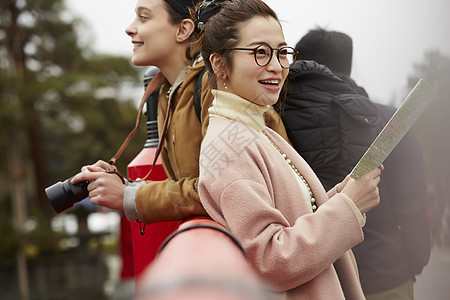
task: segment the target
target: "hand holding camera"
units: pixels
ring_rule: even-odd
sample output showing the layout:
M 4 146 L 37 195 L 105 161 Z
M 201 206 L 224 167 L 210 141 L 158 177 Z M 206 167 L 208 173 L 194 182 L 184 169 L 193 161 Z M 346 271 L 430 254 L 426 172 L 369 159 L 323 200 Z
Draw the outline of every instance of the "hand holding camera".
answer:
M 122 179 L 114 173 L 109 173 L 116 170 L 115 166 L 109 164 L 103 161 L 99 161 L 92 165 L 83 167 L 82 172 L 68 179 L 63 182 L 59 182 L 45 189 L 45 191 L 55 211 L 60 213 L 72 207 L 75 203 L 80 201 L 89 196 L 91 204 L 100 205 L 115 210 L 123 210 L 123 196 L 125 189 Z

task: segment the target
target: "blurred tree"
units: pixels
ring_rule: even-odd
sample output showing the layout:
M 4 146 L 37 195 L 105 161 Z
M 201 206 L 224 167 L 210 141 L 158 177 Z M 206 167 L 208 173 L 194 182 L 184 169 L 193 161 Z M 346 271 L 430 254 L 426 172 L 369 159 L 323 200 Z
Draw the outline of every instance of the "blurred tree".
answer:
M 429 185 L 431 216 L 433 220 L 434 232 L 433 240 L 441 243 L 446 241 L 441 240 L 446 234 L 450 243 L 449 232 L 443 234 L 442 230 L 449 230 L 450 228 L 442 228 L 442 219 L 445 218 L 445 213 L 450 214 L 450 200 L 447 194 L 447 188 L 450 184 L 450 179 L 448 175 L 450 170 L 450 161 L 447 156 L 450 152 L 450 140 L 448 137 L 448 131 L 450 127 L 450 57 L 443 54 L 437 50 L 425 52 L 423 62 L 414 65 L 414 71 L 415 75 L 408 78 L 408 86 L 411 90 L 420 78 L 432 86 L 438 94 L 438 99 L 431 104 L 420 118 L 415 123 L 414 130 L 422 149 L 427 169 L 427 174 Z
M 9 259 L 15 256 L 17 275 L 21 299 L 30 299 L 27 269 L 27 251 L 32 248 L 35 254 L 52 253 L 58 244 L 55 235 L 50 229 L 50 220 L 53 213 L 44 191 L 45 187 L 58 180 L 63 180 L 79 171 L 82 165 L 111 157 L 134 125 L 137 110 L 130 97 L 122 96 L 124 88 L 134 87 L 139 84 L 139 72 L 130 66 L 127 58 L 95 54 L 88 45 L 81 42 L 77 34 L 77 28 L 83 23 L 78 19 L 71 17 L 65 9 L 63 0 L 2 0 L 0 4 L 0 154 L 0 230 L 5 238 L 0 245 L 0 254 Z M 142 139 L 135 139 L 121 160 L 121 168 L 137 154 L 144 142 L 144 130 L 140 131 Z
M 81 43 L 76 30 L 83 23 L 78 19 L 71 17 L 65 9 L 63 0 L 7 0 L 0 3 L 0 85 L 1 113 L 0 129 L 1 133 L 0 150 L 5 154 L 13 136 L 17 144 L 16 150 L 21 154 L 22 174 L 26 179 L 26 195 L 31 205 L 41 211 L 48 211 L 49 205 L 43 189 L 57 180 L 65 179 L 78 171 L 82 165 L 94 162 L 98 159 L 109 159 L 114 153 L 133 126 L 137 110 L 130 98 L 123 95 L 123 90 L 140 84 L 139 72 L 131 66 L 127 58 L 95 54 L 88 46 Z M 144 137 L 142 129 L 140 141 L 135 141 L 120 160 L 122 169 L 142 147 Z M 2 174 L 0 185 L 6 192 L 11 169 L 9 174 Z M 6 170 L 6 156 L 2 156 L 1 169 Z M 3 191 L 1 197 L 9 195 Z

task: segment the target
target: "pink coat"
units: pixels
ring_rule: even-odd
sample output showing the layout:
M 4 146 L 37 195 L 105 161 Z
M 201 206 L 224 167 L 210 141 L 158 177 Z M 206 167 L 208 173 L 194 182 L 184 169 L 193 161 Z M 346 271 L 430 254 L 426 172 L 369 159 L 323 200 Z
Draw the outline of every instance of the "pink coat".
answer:
M 327 193 L 312 170 L 291 146 L 274 131 L 265 126 L 264 131 L 294 163 L 311 187 L 319 207 L 316 212 L 312 214 L 308 199 L 304 199 L 298 180 L 280 154 L 259 131 L 239 122 L 212 115 L 207 133 L 202 144 L 200 159 L 199 193 L 202 204 L 213 219 L 231 231 L 242 244 L 248 255 L 249 260 L 263 279 L 274 291 L 279 292 L 280 299 L 365 299 L 349 255 L 347 251 L 364 239 L 360 222 L 346 195 L 337 193 L 334 189 Z

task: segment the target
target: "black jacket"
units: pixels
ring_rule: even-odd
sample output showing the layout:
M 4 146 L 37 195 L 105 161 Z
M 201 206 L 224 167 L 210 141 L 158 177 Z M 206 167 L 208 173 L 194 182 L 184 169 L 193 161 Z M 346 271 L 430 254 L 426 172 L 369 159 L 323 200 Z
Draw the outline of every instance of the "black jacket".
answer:
M 431 236 L 430 221 L 427 215 L 427 204 L 429 204 L 426 192 L 426 172 L 421 150 L 414 134 L 409 131 L 384 162 L 385 169 L 382 175 L 382 180 L 379 185 L 381 204 L 367 213 L 367 222 L 364 228 L 365 242 L 358 245 L 353 249 L 355 255 L 359 262 L 362 285 L 366 293 L 377 293 L 401 285 L 408 279 L 414 279 L 422 270 L 429 260 L 431 248 Z M 381 131 L 395 112 L 395 108 L 376 103 L 381 122 L 377 125 L 377 132 Z M 366 91 L 345 74 L 335 74 L 347 83 L 357 92 L 368 97 Z
M 287 131 L 288 136 L 294 147 L 310 165 L 320 179 L 327 191 L 343 179 L 352 169 L 376 136 L 379 117 L 376 106 L 367 97 L 360 95 L 345 82 L 336 77 L 328 68 L 313 61 L 297 61 L 291 69 L 288 77 L 286 97 L 284 103 L 276 105 L 281 107 L 281 115 Z
M 363 229 L 365 237 L 365 241 L 354 247 L 353 251 L 358 262 L 360 277 L 363 289 L 366 294 L 376 293 L 399 286 L 421 273 L 423 268 L 429 261 L 431 246 L 430 222 L 427 215 L 428 209 L 428 201 L 426 191 L 426 174 L 423 157 L 419 146 L 414 134 L 410 131 L 403 138 L 384 162 L 385 169 L 382 174 L 379 186 L 380 200 L 380 205 L 368 212 L 366 224 Z M 380 131 L 396 110 L 385 105 L 377 104 L 380 114 Z
M 350 172 L 365 151 L 396 110 L 387 106 L 371 102 L 366 92 L 347 76 L 343 75 L 334 76 L 328 68 L 311 61 L 297 61 L 291 70 L 288 79 L 288 88 L 281 115 L 291 142 L 295 148 L 310 165 L 324 185 L 326 189 L 330 189 Z M 420 273 L 428 261 L 430 253 L 430 231 L 427 213 L 426 185 L 424 163 L 419 146 L 413 134 L 409 131 L 384 162 L 385 169 L 382 174 L 379 186 L 381 204 L 367 213 L 367 221 L 364 229 L 365 241 L 353 248 L 358 264 L 362 286 L 366 294 L 376 293 L 399 286 Z

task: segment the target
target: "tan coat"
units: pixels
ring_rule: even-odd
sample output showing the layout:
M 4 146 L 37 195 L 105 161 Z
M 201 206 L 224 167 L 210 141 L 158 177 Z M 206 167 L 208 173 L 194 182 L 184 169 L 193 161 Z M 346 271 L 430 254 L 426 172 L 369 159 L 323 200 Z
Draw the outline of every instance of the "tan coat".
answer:
M 181 220 L 194 215 L 207 215 L 199 200 L 198 189 L 199 163 L 200 144 L 205 134 L 209 121 L 208 109 L 211 105 L 213 97 L 208 88 L 207 75 L 203 77 L 201 125 L 196 114 L 193 103 L 193 92 L 196 80 L 204 67 L 203 62 L 194 67 L 187 67 L 186 76 L 180 85 L 174 84 L 173 100 L 174 110 L 170 118 L 164 146 L 161 152 L 161 156 L 164 168 L 169 179 L 162 181 L 149 182 L 138 189 L 136 195 L 136 208 L 139 218 L 145 223 Z M 172 86 L 167 84 L 162 86 L 159 99 L 158 116 L 158 126 L 160 138 L 167 109 L 168 100 L 167 93 Z M 287 139 L 286 131 L 279 115 L 273 109 L 265 115 L 267 126 L 275 130 L 282 136 Z

